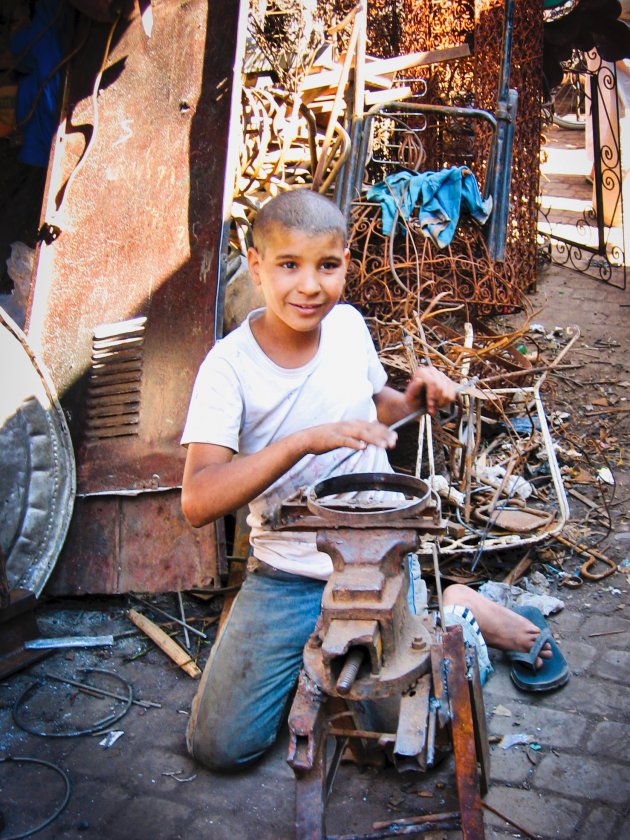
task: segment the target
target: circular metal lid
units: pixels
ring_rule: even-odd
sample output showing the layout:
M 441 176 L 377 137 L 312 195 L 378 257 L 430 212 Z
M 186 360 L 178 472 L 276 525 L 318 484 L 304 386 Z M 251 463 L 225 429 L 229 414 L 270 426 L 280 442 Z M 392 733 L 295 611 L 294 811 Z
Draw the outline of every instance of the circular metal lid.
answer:
M 67 425 L 50 377 L 29 347 L 26 336 L 0 306 L 0 357 L 3 361 L 0 386 L 0 547 L 5 558 L 9 589 L 25 588 L 39 596 L 54 566 L 64 541 L 71 518 L 76 490 L 74 454 Z

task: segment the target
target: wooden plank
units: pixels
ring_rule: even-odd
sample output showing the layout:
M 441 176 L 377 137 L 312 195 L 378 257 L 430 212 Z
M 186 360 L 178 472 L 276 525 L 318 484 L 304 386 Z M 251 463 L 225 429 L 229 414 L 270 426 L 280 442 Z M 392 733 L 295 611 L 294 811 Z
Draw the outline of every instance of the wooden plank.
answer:
M 367 58 L 366 79 L 375 76 L 385 76 L 416 67 L 464 58 L 470 56 L 470 50 L 467 44 L 462 44 L 456 46 L 409 54 L 386 59 L 377 59 Z
M 129 619 L 140 629 L 170 658 L 191 677 L 195 679 L 201 677 L 201 671 L 189 654 L 175 642 L 157 625 L 145 616 L 135 610 L 130 609 L 128 613 Z
M 365 96 L 365 104 L 368 108 L 376 104 L 385 104 L 392 102 L 401 101 L 408 98 L 413 95 L 412 89 L 407 86 L 394 87 L 390 90 L 372 91 L 366 91 Z

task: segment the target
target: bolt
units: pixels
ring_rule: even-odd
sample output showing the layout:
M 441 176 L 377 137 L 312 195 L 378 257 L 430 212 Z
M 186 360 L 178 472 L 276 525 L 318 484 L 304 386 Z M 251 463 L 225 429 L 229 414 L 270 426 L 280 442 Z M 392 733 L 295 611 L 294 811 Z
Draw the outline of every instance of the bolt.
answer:
M 336 689 L 339 694 L 346 695 L 350 690 L 356 678 L 365 654 L 365 650 L 361 648 L 355 648 L 347 655 L 346 660 L 336 684 Z

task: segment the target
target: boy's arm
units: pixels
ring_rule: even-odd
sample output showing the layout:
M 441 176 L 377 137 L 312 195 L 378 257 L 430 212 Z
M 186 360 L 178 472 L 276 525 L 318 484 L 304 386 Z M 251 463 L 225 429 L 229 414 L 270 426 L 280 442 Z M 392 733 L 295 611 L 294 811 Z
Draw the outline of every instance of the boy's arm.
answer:
M 457 394 L 456 385 L 450 378 L 434 367 L 430 366 L 421 366 L 415 372 L 403 393 L 386 385 L 374 398 L 377 409 L 377 415 L 380 422 L 388 426 L 420 408 L 426 407 L 428 413 L 433 417 L 439 408 L 448 404 L 454 400 Z
M 232 450 L 222 446 L 204 443 L 190 443 L 188 448 L 182 485 L 182 511 L 191 525 L 199 527 L 243 506 L 259 495 L 306 455 L 323 453 L 344 447 L 360 450 L 371 444 L 385 448 L 394 447 L 397 435 L 380 423 L 370 423 L 366 421 L 342 421 L 301 430 L 273 443 L 256 453 L 236 458 Z

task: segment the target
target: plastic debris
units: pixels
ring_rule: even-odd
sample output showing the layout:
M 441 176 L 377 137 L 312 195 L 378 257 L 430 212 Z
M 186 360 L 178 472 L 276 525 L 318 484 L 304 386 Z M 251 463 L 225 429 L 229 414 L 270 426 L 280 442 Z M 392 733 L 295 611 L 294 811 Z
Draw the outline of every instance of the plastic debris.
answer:
M 105 748 L 111 748 L 117 741 L 120 738 L 124 735 L 124 731 L 120 730 L 111 730 L 100 742 L 99 740 L 99 745 Z
M 515 745 L 522 744 L 530 744 L 531 736 L 525 733 L 515 733 L 517 734 L 505 735 L 498 744 L 502 749 L 506 750 Z
M 566 606 L 562 600 L 554 596 L 525 591 L 519 587 L 495 581 L 488 581 L 480 587 L 479 592 L 493 601 L 509 608 L 516 606 L 535 606 L 546 616 L 559 611 Z
M 493 710 L 493 714 L 497 716 L 507 717 L 511 717 L 512 715 L 511 711 L 506 707 L 500 704 L 498 704 Z
M 615 480 L 613 475 L 611 471 L 608 467 L 603 467 L 598 470 L 597 477 L 598 481 L 605 483 L 609 485 L 615 485 Z

